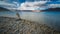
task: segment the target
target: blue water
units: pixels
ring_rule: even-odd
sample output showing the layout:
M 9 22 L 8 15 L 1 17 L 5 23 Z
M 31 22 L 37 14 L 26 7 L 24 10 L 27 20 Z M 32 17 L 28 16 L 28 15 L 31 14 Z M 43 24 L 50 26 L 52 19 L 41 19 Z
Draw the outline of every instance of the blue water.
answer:
M 34 21 L 41 24 L 45 24 L 55 29 L 60 31 L 60 12 L 56 12 L 58 11 L 54 12 L 19 12 L 22 19 L 31 20 L 29 21 Z M 6 15 L 11 17 L 13 17 L 11 16 L 16 17 L 16 12 L 9 12 L 5 11 L 7 12 L 0 12 L 0 16 L 3 16 L 1 15 L 6 16 Z

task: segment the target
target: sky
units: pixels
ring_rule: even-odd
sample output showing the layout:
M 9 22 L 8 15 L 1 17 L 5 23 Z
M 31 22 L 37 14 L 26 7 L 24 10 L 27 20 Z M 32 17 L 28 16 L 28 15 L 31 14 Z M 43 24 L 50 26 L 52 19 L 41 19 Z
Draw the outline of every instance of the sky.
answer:
M 60 7 L 60 0 L 53 0 L 47 1 L 49 0 L 45 1 L 42 0 L 43 1 L 39 0 L 2 0 L 4 1 L 0 1 L 0 6 L 10 9 L 19 10 L 44 10 L 49 8 L 53 8 Z
M 50 1 L 46 1 L 34 0 L 20 0 L 21 3 L 19 8 L 17 9 L 22 10 L 44 10 L 49 8 L 53 8 L 60 7 L 60 3 L 59 0 L 52 0 L 49 2 Z

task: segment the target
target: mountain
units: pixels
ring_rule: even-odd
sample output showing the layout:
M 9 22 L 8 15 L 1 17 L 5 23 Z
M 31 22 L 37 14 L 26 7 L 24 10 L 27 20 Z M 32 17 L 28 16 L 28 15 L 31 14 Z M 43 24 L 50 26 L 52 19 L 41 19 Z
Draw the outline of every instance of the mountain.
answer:
M 42 10 L 43 11 L 60 11 L 60 8 L 48 8 L 50 9 Z
M 0 11 L 11 11 L 5 8 L 1 7 L 0 7 Z

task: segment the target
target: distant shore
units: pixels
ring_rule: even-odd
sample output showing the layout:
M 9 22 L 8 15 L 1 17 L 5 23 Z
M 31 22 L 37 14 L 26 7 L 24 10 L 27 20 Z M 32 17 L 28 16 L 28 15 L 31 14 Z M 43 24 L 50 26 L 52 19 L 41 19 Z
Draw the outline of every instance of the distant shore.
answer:
M 43 11 L 49 11 L 47 12 L 52 11 L 60 11 L 60 8 L 48 8 L 50 9 L 42 10 Z

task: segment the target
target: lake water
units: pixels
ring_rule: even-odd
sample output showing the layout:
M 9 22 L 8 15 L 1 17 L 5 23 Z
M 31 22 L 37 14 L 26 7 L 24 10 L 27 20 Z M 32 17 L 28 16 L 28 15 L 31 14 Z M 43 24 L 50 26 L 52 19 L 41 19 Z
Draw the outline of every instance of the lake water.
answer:
M 56 11 L 55 12 L 51 11 L 53 12 L 19 12 L 22 19 L 31 20 L 29 21 L 34 21 L 41 24 L 45 24 L 51 27 L 55 28 L 55 29 L 60 31 L 60 12 Z M 9 12 L 6 11 L 4 12 L 0 12 L 0 16 L 6 16 L 13 17 L 17 17 L 16 14 L 16 12 L 11 12 L 7 11 Z

